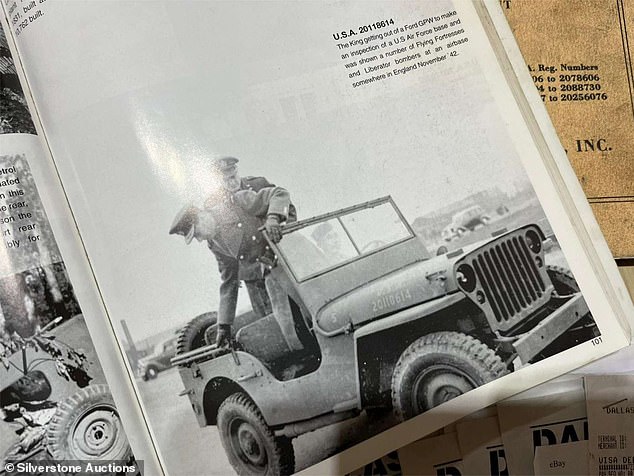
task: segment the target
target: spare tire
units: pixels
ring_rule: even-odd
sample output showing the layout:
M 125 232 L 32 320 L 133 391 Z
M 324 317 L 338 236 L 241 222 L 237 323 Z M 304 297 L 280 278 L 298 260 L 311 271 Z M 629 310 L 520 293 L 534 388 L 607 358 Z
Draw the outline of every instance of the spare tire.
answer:
M 178 335 L 176 350 L 176 355 L 180 355 L 201 347 L 205 345 L 209 345 L 215 343 L 215 327 L 217 320 L 217 312 L 209 312 L 197 316 L 181 329 Z
M 112 460 L 127 461 L 133 456 L 129 445 L 118 413 L 107 385 L 99 385 L 91 385 L 70 396 L 60 403 L 47 429 L 47 445 L 48 449 L 55 460 Z

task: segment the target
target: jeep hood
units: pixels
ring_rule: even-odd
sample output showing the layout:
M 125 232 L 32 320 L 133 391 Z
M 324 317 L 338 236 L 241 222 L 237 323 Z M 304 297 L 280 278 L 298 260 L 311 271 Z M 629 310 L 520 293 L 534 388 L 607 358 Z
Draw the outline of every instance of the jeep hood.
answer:
M 457 288 L 453 274 L 453 263 L 462 256 L 465 252 L 455 252 L 448 255 L 438 256 L 428 260 L 413 263 L 379 277 L 339 297 L 327 304 L 317 313 L 315 321 L 317 330 L 327 335 L 333 335 L 356 327 L 407 308 L 420 304 L 457 291 Z

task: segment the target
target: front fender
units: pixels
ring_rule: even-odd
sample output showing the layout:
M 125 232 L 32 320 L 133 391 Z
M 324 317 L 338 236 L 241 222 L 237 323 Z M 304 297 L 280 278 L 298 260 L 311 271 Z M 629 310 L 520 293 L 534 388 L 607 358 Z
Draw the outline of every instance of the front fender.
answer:
M 396 327 L 408 322 L 419 319 L 437 312 L 454 305 L 466 298 L 462 292 L 458 292 L 440 297 L 433 300 L 404 310 L 368 324 L 354 332 L 355 346 L 357 341 L 361 338 L 381 331 L 390 328 Z
M 355 366 L 357 373 L 358 407 L 389 406 L 392 375 L 396 364 L 404 350 L 413 342 L 424 335 L 441 330 L 457 330 L 464 315 L 465 305 L 471 306 L 469 300 L 461 293 L 452 293 L 373 322 L 357 330 L 354 334 Z M 381 348 L 380 357 L 376 351 L 377 347 Z

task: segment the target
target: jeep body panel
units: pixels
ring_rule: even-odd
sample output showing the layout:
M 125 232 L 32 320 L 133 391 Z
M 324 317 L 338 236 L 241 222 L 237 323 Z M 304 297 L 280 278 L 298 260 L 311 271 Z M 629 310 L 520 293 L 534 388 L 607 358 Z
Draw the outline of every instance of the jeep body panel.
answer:
M 589 309 L 582 295 L 578 294 L 573 297 L 543 320 L 532 329 L 521 336 L 513 345 L 523 363 L 529 362 L 570 328 L 579 322 L 589 313 Z
M 405 323 L 425 317 L 452 306 L 465 299 L 463 293 L 455 293 L 446 295 L 432 301 L 426 302 L 416 306 L 402 310 L 383 319 L 372 322 L 354 332 L 355 345 L 362 338 L 368 335 L 378 333 L 384 330 L 393 328 Z
M 347 326 L 355 329 L 360 326 L 430 300 L 435 300 L 456 289 L 455 283 L 451 274 L 452 260 L 443 255 L 425 261 L 413 263 L 384 274 L 344 294 L 327 304 L 318 311 L 315 318 L 315 329 L 327 335 L 343 331 Z M 401 251 L 401 243 L 394 247 Z
M 205 415 L 205 390 L 210 389 L 215 379 L 224 379 L 238 385 L 257 405 L 268 425 L 274 427 L 315 417 L 337 411 L 344 411 L 356 408 L 357 396 L 357 373 L 354 363 L 354 346 L 352 342 L 352 335 L 342 335 L 332 338 L 318 336 L 318 339 L 328 339 L 325 352 L 318 370 L 294 379 L 283 381 L 276 379 L 263 363 L 250 354 L 241 351 L 237 351 L 208 360 L 180 365 L 179 370 L 184 385 L 200 426 L 205 426 L 215 419 L 215 415 Z

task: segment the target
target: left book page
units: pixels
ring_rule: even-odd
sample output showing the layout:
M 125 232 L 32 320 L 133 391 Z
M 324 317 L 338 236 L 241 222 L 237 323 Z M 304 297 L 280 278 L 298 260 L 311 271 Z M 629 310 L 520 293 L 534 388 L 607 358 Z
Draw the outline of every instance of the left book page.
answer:
M 111 364 L 118 357 L 114 347 L 107 349 L 107 333 L 102 326 L 108 322 L 102 315 L 99 303 L 89 297 L 95 294 L 90 277 L 78 271 L 85 256 L 81 248 L 76 247 L 76 229 L 69 219 L 64 198 L 59 193 L 57 178 L 36 132 L 6 36 L 0 28 L 0 188 L 0 359 L 0 404 L 2 411 L 0 426 L 0 474 L 74 474 L 83 471 L 105 474 L 144 474 L 143 424 L 130 396 L 125 379 L 104 370 L 103 363 Z M 117 394 L 119 404 L 125 398 L 125 404 L 117 405 L 112 394 Z M 67 263 L 77 271 L 70 273 Z M 149 469 L 156 466 L 150 461 Z

